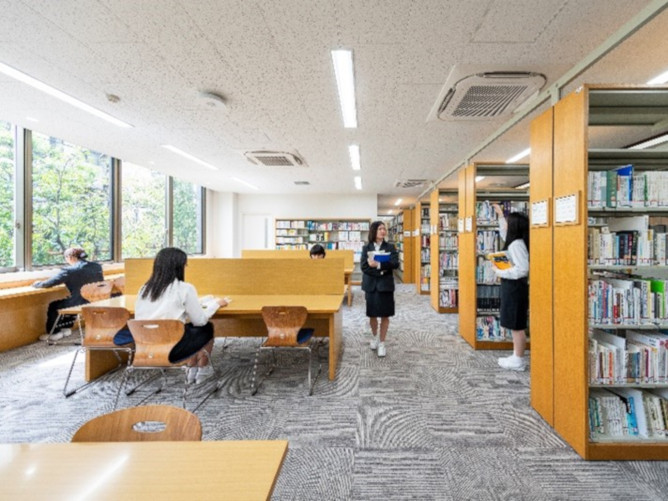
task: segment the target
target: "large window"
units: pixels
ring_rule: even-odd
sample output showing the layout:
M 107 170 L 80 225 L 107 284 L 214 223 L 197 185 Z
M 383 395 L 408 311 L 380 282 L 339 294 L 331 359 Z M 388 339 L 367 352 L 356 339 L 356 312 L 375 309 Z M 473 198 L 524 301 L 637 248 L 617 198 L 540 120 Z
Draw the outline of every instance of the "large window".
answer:
M 91 260 L 104 261 L 112 259 L 111 231 L 111 159 L 107 156 L 69 144 L 59 139 L 32 133 L 32 179 L 33 201 L 32 262 L 34 266 L 61 264 L 63 251 L 71 246 L 80 246 L 86 250 Z
M 123 258 L 134 257 L 153 257 L 162 248 L 167 245 L 166 209 L 167 179 L 165 175 L 133 164 L 123 163 L 122 176 L 122 252 Z
M 174 179 L 173 184 L 173 245 L 182 249 L 189 254 L 198 254 L 203 252 L 202 245 L 203 240 L 202 227 L 203 223 L 202 219 L 203 209 L 203 191 L 202 187 L 180 180 Z
M 0 121 L 0 268 L 15 267 L 15 261 L 14 223 L 15 219 L 14 209 L 15 205 L 14 195 L 15 191 L 15 159 L 14 128 L 11 124 Z

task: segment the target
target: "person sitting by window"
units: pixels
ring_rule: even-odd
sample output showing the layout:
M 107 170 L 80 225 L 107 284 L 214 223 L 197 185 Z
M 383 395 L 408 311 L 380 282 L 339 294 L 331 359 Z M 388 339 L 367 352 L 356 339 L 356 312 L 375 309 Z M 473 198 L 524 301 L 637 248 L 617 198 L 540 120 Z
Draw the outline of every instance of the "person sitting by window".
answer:
M 200 304 L 197 292 L 193 285 L 184 281 L 185 267 L 187 263 L 187 254 L 181 249 L 171 247 L 160 250 L 155 257 L 152 274 L 148 281 L 141 288 L 135 302 L 135 320 L 178 319 L 185 324 L 184 335 L 169 354 L 170 362 L 175 363 L 188 360 L 187 382 L 199 384 L 214 375 L 213 366 L 209 364 L 214 341 L 214 326 L 209 320 L 220 308 L 228 305 L 229 298 L 212 298 Z
M 309 254 L 311 259 L 324 259 L 326 255 L 326 253 L 325 249 L 322 245 L 318 244 L 315 244 L 310 250 Z
M 82 305 L 88 303 L 81 295 L 81 288 L 86 284 L 104 280 L 102 268 L 99 263 L 87 261 L 87 254 L 82 248 L 72 247 L 64 251 L 64 258 L 68 266 L 64 267 L 58 274 L 47 280 L 35 282 L 32 286 L 38 288 L 50 288 L 63 283 L 71 295 L 67 298 L 51 302 L 48 307 L 46 326 L 46 333 L 40 336 L 39 340 L 48 341 L 56 341 L 72 334 L 71 329 L 62 327 L 73 325 L 75 317 L 70 315 L 61 317 L 60 322 L 54 327 L 58 318 L 58 310 L 63 308 Z

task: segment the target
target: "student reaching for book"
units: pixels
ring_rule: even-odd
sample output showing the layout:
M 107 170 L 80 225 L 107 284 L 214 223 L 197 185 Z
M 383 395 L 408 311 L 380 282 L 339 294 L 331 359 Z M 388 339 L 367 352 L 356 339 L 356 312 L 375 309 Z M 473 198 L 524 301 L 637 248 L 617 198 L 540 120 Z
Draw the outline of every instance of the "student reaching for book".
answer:
M 500 235 L 505 243 L 503 248 L 513 266 L 506 269 L 493 268 L 495 273 L 501 280 L 501 291 L 500 326 L 511 330 L 513 339 L 513 356 L 499 358 L 498 363 L 502 368 L 513 370 L 522 371 L 526 369 L 526 363 L 523 357 L 526 346 L 526 332 L 528 316 L 528 307 L 529 291 L 528 287 L 529 261 L 529 222 L 527 216 L 516 212 L 510 213 L 506 221 L 502 208 L 497 204 L 493 204 L 494 209 L 499 217 L 499 225 Z

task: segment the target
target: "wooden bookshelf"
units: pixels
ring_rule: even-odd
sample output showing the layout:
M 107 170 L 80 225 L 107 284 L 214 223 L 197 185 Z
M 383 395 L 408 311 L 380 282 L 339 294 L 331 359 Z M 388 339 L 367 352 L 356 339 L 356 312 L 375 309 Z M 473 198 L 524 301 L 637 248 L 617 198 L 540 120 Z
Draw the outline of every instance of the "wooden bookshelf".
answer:
M 498 329 L 498 312 L 499 283 L 488 273 L 487 281 L 481 281 L 482 270 L 478 266 L 484 263 L 483 253 L 495 250 L 491 248 L 481 248 L 482 237 L 496 234 L 496 246 L 500 245 L 498 234 L 498 224 L 491 220 L 482 218 L 481 203 L 489 210 L 489 203 L 524 203 L 528 201 L 528 193 L 523 190 L 515 190 L 511 187 L 502 189 L 484 190 L 476 183 L 476 176 L 499 177 L 507 184 L 509 179 L 516 177 L 525 179 L 529 172 L 527 164 L 507 164 L 500 162 L 476 162 L 460 171 L 458 183 L 459 276 L 459 333 L 474 349 L 511 350 L 513 346 L 509 331 L 506 335 L 494 335 Z M 486 317 L 493 326 L 490 330 L 479 327 Z M 482 304 L 489 295 L 489 304 L 495 299 L 497 304 L 493 306 Z M 516 186 L 522 183 L 518 180 Z
M 430 214 L 430 206 L 429 202 L 418 202 L 414 210 L 415 212 L 414 217 L 415 225 L 414 230 L 415 240 L 413 248 L 415 249 L 414 261 L 415 265 L 415 280 L 417 292 L 422 295 L 430 295 L 431 265 L 431 249 L 430 245 L 431 237 Z
M 458 286 L 457 282 L 458 272 L 457 215 L 458 217 L 457 192 L 442 190 L 435 190 L 430 194 L 431 258 L 431 277 L 430 281 L 431 299 L 431 304 L 435 311 L 442 313 L 458 313 Z
M 402 211 L 403 217 L 403 239 L 402 248 L 400 252 L 400 268 L 402 271 L 401 281 L 406 284 L 415 283 L 414 252 L 414 243 L 415 239 L 414 232 L 414 217 L 415 209 L 406 209 Z
M 368 240 L 370 221 L 366 219 L 349 219 L 275 218 L 275 249 L 282 250 L 309 249 L 316 244 L 322 245 L 327 249 L 350 249 L 354 251 L 354 261 L 355 265 L 352 277 L 352 283 L 358 286 L 361 282 L 360 260 L 362 249 Z
M 615 388 L 620 386 L 591 384 L 589 346 L 592 329 L 600 327 L 589 310 L 589 285 L 596 273 L 615 273 L 620 280 L 625 272 L 635 276 L 639 268 L 624 269 L 589 266 L 589 217 L 606 218 L 611 224 L 621 217 L 645 214 L 653 217 L 668 216 L 668 207 L 597 209 L 587 207 L 591 171 L 610 170 L 628 164 L 634 164 L 634 173 L 659 169 L 668 172 L 668 151 L 624 149 L 629 145 L 652 137 L 663 130 L 668 119 L 668 87 L 585 85 L 563 99 L 534 120 L 531 127 L 531 204 L 548 201 L 548 224 L 541 227 L 531 226 L 531 324 L 535 348 L 531 353 L 531 405 L 583 458 L 595 460 L 668 460 L 668 438 L 629 436 L 600 436 L 590 433 L 590 388 Z M 606 331 L 620 337 L 627 336 L 626 325 L 618 325 Z M 647 273 L 668 276 L 664 265 L 658 271 L 656 266 L 647 267 Z M 639 383 L 620 385 L 645 391 L 648 387 Z M 668 383 L 660 383 L 659 388 L 668 389 Z M 605 150 L 597 149 L 603 143 Z M 592 227 L 602 226 L 597 222 Z

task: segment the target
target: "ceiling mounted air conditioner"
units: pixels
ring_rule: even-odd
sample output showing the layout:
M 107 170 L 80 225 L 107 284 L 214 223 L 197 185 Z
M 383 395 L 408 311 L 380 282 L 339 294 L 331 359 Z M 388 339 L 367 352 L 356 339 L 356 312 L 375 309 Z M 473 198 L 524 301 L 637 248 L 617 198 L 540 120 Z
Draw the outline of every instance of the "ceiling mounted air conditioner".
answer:
M 253 151 L 249 152 L 245 152 L 244 155 L 247 160 L 255 165 L 273 167 L 305 167 L 306 165 L 305 161 L 297 154 L 287 152 L 269 151 Z
M 526 71 L 487 71 L 462 76 L 454 67 L 428 117 L 428 121 L 436 119 L 446 121 L 469 120 L 487 120 L 511 114 L 520 104 L 539 92 L 548 79 L 541 73 Z

